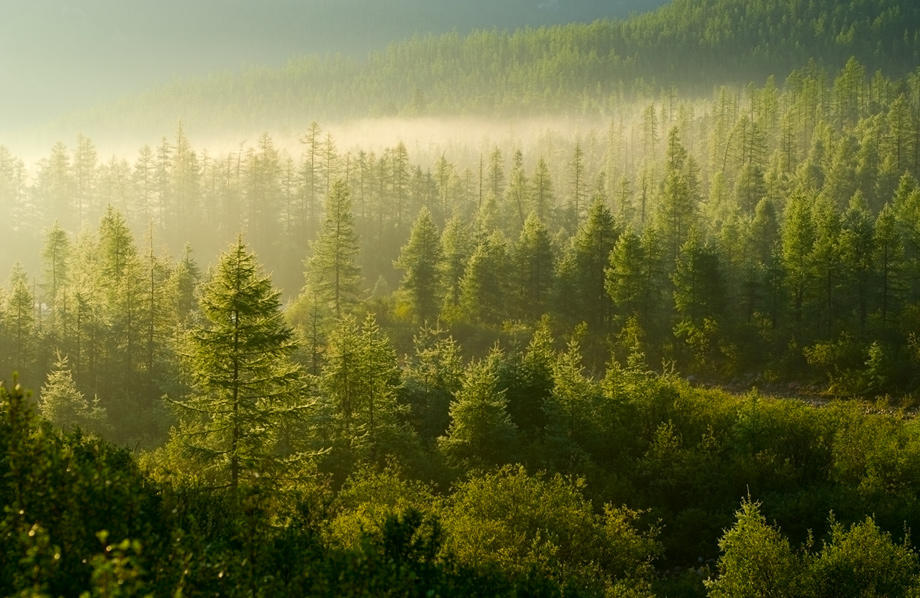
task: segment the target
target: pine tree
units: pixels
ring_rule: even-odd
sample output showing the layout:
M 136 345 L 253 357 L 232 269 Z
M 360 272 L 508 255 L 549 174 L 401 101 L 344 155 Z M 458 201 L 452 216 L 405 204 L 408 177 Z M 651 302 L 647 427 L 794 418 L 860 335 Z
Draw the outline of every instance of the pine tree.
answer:
M 439 439 L 439 447 L 452 461 L 488 465 L 495 465 L 511 461 L 517 430 L 508 413 L 505 391 L 499 387 L 499 365 L 504 356 L 496 348 L 483 360 L 470 365 L 464 377 L 463 383 L 450 407 L 451 422 L 447 434 Z
M 356 262 L 359 251 L 358 240 L 354 228 L 349 189 L 344 182 L 340 180 L 334 183 L 326 202 L 325 217 L 320 236 L 313 246 L 313 255 L 308 264 L 306 276 L 307 286 L 329 305 L 337 317 L 341 315 L 357 302 L 360 282 L 360 269 Z
M 490 324 L 499 324 L 507 312 L 506 300 L 508 283 L 507 270 L 508 260 L 506 244 L 499 232 L 482 240 L 477 246 L 469 260 L 460 283 L 460 306 L 469 321 L 478 321 Z
M 815 237 L 815 232 L 811 206 L 805 198 L 796 194 L 787 202 L 781 236 L 783 266 L 787 274 L 787 282 L 792 300 L 794 323 L 797 329 L 804 319 L 804 307 L 809 279 L 810 256 Z
M 174 267 L 170 275 L 169 285 L 171 289 L 170 295 L 173 299 L 173 319 L 183 325 L 187 325 L 197 309 L 197 291 L 201 278 L 201 272 L 192 255 L 191 245 L 186 244 L 182 257 Z
M 10 279 L 10 291 L 5 308 L 6 347 L 7 359 L 2 365 L 6 373 L 18 372 L 23 380 L 29 380 L 33 372 L 36 344 L 35 331 L 34 298 L 25 272 L 18 263 L 12 271 Z
M 815 320 L 823 324 L 821 332 L 827 336 L 831 335 L 836 322 L 839 301 L 838 294 L 842 266 L 840 240 L 841 225 L 840 216 L 836 208 L 829 200 L 820 196 L 813 207 L 815 239 L 809 258 L 810 267 L 809 276 L 812 283 L 812 295 Z
M 449 424 L 449 404 L 454 393 L 460 388 L 464 371 L 464 364 L 461 354 L 461 349 L 457 342 L 440 330 L 423 326 L 413 337 L 414 354 L 410 358 L 404 372 L 404 395 L 409 406 L 411 421 L 416 431 L 424 442 L 432 442 L 445 433 Z
M 240 239 L 222 255 L 212 277 L 202 290 L 201 303 L 203 323 L 192 330 L 184 363 L 193 391 L 181 401 L 175 401 L 179 422 L 175 437 L 186 451 L 217 484 L 228 486 L 234 493 L 241 484 L 252 483 L 270 474 L 276 455 L 279 428 L 300 409 L 300 371 L 289 359 L 295 347 L 291 330 L 286 326 L 280 308 L 279 293 L 273 289 L 269 278 L 263 276 L 254 256 Z
M 574 322 L 585 321 L 598 331 L 609 322 L 612 307 L 605 288 L 605 269 L 609 262 L 609 257 L 620 235 L 620 230 L 609 210 L 601 200 L 595 200 L 584 224 L 573 239 L 571 244 L 560 267 L 560 280 L 561 292 L 559 300 L 564 312 L 568 313 Z
M 630 317 L 636 317 L 640 327 L 647 332 L 651 331 L 656 315 L 660 314 L 662 280 L 660 247 L 656 237 L 651 229 L 647 229 L 641 237 L 629 230 L 622 234 L 609 255 L 609 265 L 605 271 L 605 290 L 612 300 L 615 312 L 624 320 Z
M 889 203 L 885 205 L 875 221 L 873 237 L 873 243 L 875 251 L 873 256 L 874 264 L 873 270 L 877 278 L 877 303 L 881 327 L 886 330 L 892 322 L 892 317 L 897 311 L 903 295 L 903 244 L 898 231 L 894 212 Z
M 720 331 L 719 321 L 724 319 L 724 301 L 723 278 L 717 253 L 712 244 L 703 241 L 695 229 L 691 229 L 687 239 L 681 247 L 675 269 L 671 277 L 674 289 L 673 296 L 675 309 L 678 319 L 673 333 L 691 349 L 693 359 L 701 368 L 711 368 L 716 357 L 716 344 Z
M 513 156 L 509 185 L 507 191 L 507 203 L 508 207 L 505 218 L 506 230 L 517 230 L 523 226 L 527 214 L 528 194 L 528 183 L 524 172 L 522 151 L 516 150 Z M 516 223 L 513 227 L 509 226 L 512 222 Z
M 554 269 L 555 255 L 551 240 L 545 226 L 535 213 L 531 212 L 525 223 L 513 252 L 516 313 L 526 320 L 536 319 L 548 310 L 555 279 Z
M 306 147 L 306 153 L 301 170 L 301 183 L 302 187 L 299 224 L 302 231 L 311 239 L 315 229 L 317 206 L 317 193 L 320 189 L 319 178 L 319 170 L 321 166 L 320 145 L 320 127 L 314 120 L 304 137 L 300 140 Z
M 442 278 L 445 289 L 445 306 L 459 306 L 461 297 L 461 283 L 470 254 L 470 233 L 459 217 L 454 216 L 447 222 L 441 235 L 441 243 L 443 259 L 443 274 Z
M 857 192 L 851 200 L 848 208 L 843 215 L 841 231 L 838 240 L 842 272 L 842 276 L 845 282 L 843 286 L 846 305 L 855 307 L 855 319 L 860 333 L 864 333 L 869 309 L 870 291 L 873 286 L 874 246 L 874 222 L 861 193 Z
M 572 231 L 577 231 L 580 225 L 584 208 L 585 198 L 586 194 L 585 190 L 587 186 L 586 179 L 584 161 L 584 152 L 580 143 L 576 143 L 571 162 L 569 164 L 569 174 L 572 191 L 570 209 L 570 217 L 569 226 Z
M 54 369 L 49 373 L 40 393 L 39 408 L 43 417 L 62 429 L 80 428 L 83 432 L 96 433 L 104 432 L 107 428 L 106 420 L 107 416 L 106 411 L 99 403 L 98 397 L 90 401 L 77 389 L 66 357 L 58 353 Z
M 536 167 L 532 180 L 533 188 L 532 199 L 533 209 L 540 221 L 547 222 L 552 216 L 554 205 L 554 201 L 552 187 L 552 182 L 548 166 L 545 160 L 541 157 L 538 161 Z
M 388 338 L 381 332 L 373 315 L 369 315 L 360 324 L 350 316 L 344 316 L 330 336 L 327 353 L 327 362 L 323 370 L 320 383 L 326 397 L 331 403 L 337 424 L 336 437 L 359 456 L 375 459 L 391 454 L 401 455 L 406 444 L 412 441 L 411 432 L 402 425 L 404 408 L 397 403 L 397 392 L 401 383 L 397 358 Z
M 394 266 L 404 271 L 402 287 L 406 292 L 413 310 L 420 322 L 433 322 L 437 315 L 441 300 L 440 296 L 442 267 L 442 257 L 440 235 L 431 219 L 431 214 L 427 208 L 422 208 L 410 234 L 409 240 L 403 248 L 398 259 L 394 262 Z
M 573 467 L 579 452 L 577 439 L 587 437 L 586 431 L 592 422 L 591 401 L 596 392 L 591 379 L 585 375 L 579 341 L 573 338 L 562 353 L 552 363 L 552 393 L 545 401 L 543 409 L 547 419 L 547 430 L 554 457 L 568 469 Z
M 43 256 L 45 263 L 45 269 L 43 289 L 45 302 L 53 313 L 55 302 L 59 291 L 68 284 L 68 265 L 70 254 L 70 242 L 66 233 L 56 222 L 47 235 Z
M 669 134 L 666 173 L 658 209 L 656 224 L 661 236 L 667 255 L 676 260 L 680 247 L 683 243 L 688 232 L 694 223 L 697 210 L 698 198 L 696 194 L 697 183 L 695 174 L 691 168 L 692 164 L 686 150 L 681 143 L 678 130 L 675 126 Z

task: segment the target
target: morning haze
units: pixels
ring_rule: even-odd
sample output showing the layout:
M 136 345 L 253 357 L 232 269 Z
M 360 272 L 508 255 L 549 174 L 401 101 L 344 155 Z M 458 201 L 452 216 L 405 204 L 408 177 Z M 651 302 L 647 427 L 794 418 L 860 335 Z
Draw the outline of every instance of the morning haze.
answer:
M 277 66 L 305 54 L 342 54 L 358 58 L 389 43 L 415 35 L 456 31 L 464 33 L 474 28 L 513 28 L 622 17 L 659 6 L 663 0 L 578 0 L 562 1 L 532 0 L 444 2 L 421 0 L 386 0 L 371 2 L 356 0 L 270 0 L 266 2 L 247 2 L 239 0 L 210 0 L 186 1 L 95 0 L 64 2 L 57 0 L 5 0 L 0 7 L 0 85 L 4 91 L 0 100 L 0 131 L 11 133 L 42 125 L 66 114 L 161 85 L 177 78 L 203 77 L 212 73 L 259 66 Z

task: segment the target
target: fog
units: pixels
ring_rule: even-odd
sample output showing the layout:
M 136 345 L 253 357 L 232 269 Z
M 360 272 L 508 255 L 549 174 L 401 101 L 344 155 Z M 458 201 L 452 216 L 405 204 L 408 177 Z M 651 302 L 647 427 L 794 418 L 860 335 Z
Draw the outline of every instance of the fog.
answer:
M 24 134 L 67 113 L 90 108 L 128 94 L 141 92 L 180 78 L 205 76 L 220 70 L 238 70 L 247 66 L 280 66 L 295 57 L 310 54 L 343 54 L 357 57 L 413 35 L 470 30 L 476 28 L 514 28 L 618 17 L 660 6 L 664 0 L 571 0 L 564 2 L 540 0 L 469 1 L 460 3 L 407 0 L 366 1 L 362 0 L 271 0 L 267 2 L 247 2 L 239 0 L 167 0 L 154 3 L 138 0 L 87 0 L 76 3 L 56 0 L 3 0 L 0 4 L 0 122 L 0 143 L 8 143 L 11 134 Z

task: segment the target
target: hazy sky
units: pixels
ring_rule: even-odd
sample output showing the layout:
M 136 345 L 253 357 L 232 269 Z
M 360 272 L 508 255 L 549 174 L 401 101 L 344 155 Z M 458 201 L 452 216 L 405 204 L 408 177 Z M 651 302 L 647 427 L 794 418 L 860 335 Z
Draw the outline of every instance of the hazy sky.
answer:
M 315 52 L 338 52 L 357 55 L 417 33 L 462 32 L 481 27 L 509 28 L 624 16 L 663 4 L 662 0 L 142 0 L 0 0 L 0 131 L 27 127 L 106 99 L 155 86 L 176 77 L 194 76 L 249 65 L 278 65 L 295 56 Z

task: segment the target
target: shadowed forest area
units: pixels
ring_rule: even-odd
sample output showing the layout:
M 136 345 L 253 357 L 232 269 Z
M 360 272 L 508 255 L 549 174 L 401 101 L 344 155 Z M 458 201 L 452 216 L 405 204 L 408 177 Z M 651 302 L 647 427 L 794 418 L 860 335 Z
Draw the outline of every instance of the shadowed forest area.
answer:
M 35 157 L 0 145 L 0 269 L 11 272 L 0 288 L 0 537 L 0 594 L 28 596 L 522 596 L 913 596 L 920 592 L 920 561 L 911 531 L 920 520 L 920 425 L 917 420 L 920 350 L 920 8 L 905 0 L 833 2 L 676 1 L 625 19 L 519 29 L 419 34 L 361 58 L 312 55 L 289 63 L 173 83 L 66 117 L 34 134 L 81 129 Z M 137 147 L 109 155 L 103 147 Z

